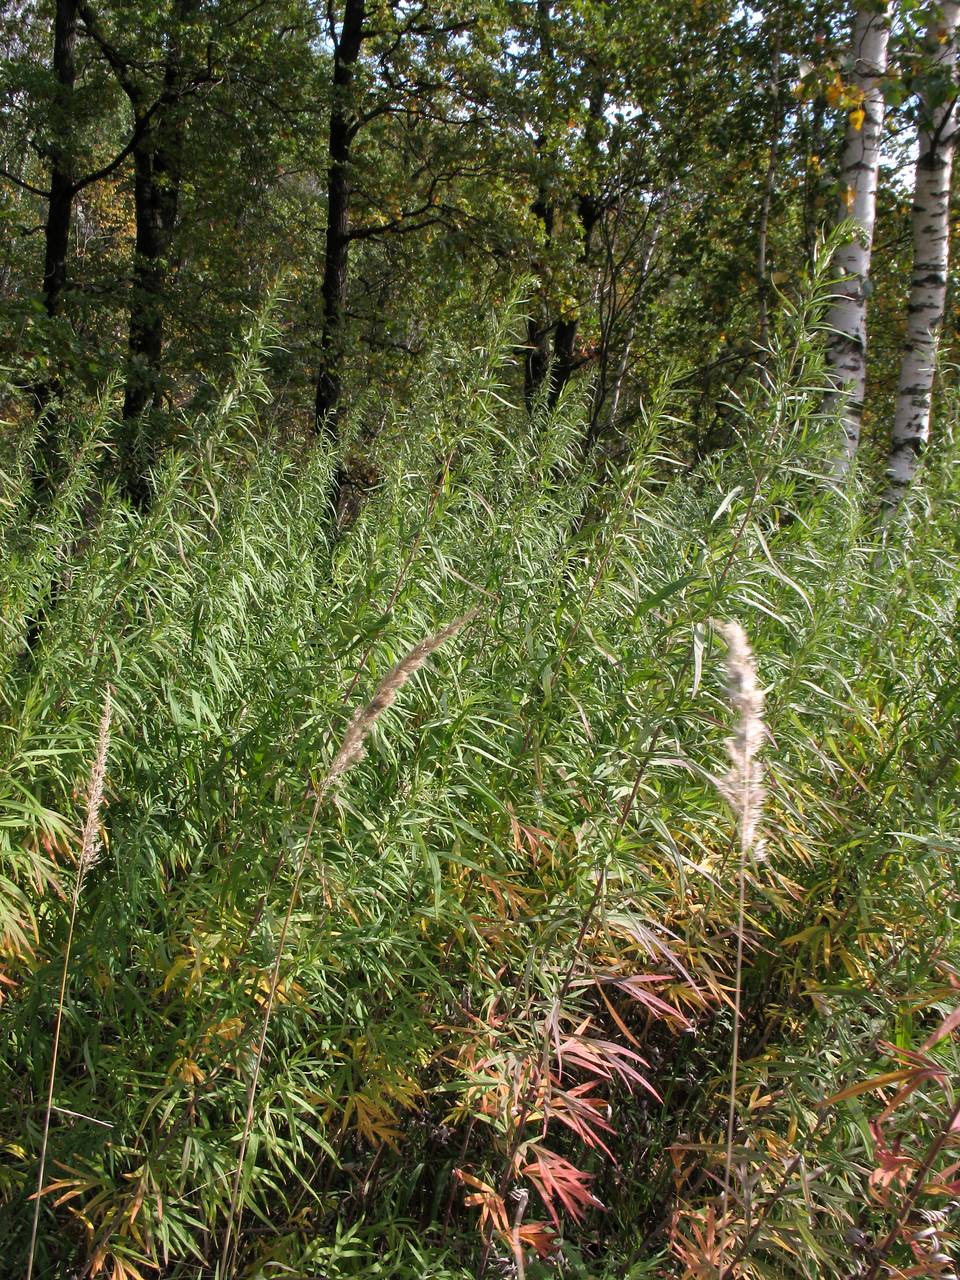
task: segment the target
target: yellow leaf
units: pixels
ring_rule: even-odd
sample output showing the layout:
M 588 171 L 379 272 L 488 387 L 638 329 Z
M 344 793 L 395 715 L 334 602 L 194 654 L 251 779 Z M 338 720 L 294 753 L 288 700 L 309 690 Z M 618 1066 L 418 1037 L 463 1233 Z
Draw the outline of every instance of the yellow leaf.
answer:
M 180 955 L 175 959 L 173 964 L 166 974 L 162 986 L 162 991 L 167 992 L 181 971 L 190 966 L 192 962 L 192 957 L 185 955 Z
M 843 194 L 843 202 L 848 214 L 852 213 L 856 200 L 856 193 L 853 185 L 848 185 Z
M 761 1095 L 759 1084 L 752 1093 L 748 1103 L 748 1111 L 760 1110 L 769 1106 L 775 1099 L 775 1094 L 769 1093 Z
M 195 1083 L 201 1083 L 204 1079 L 203 1071 L 195 1061 L 189 1058 L 181 1058 L 176 1066 L 177 1072 L 183 1082 L 187 1084 Z
M 867 1080 L 859 1082 L 846 1088 L 826 1099 L 821 1105 L 827 1107 L 872 1090 L 907 1080 L 915 1074 L 915 1068 L 908 1068 L 887 1072 Z
M 862 107 L 857 107 L 849 113 L 848 119 L 856 131 L 861 131 L 865 118 L 865 113 Z
M 836 107 L 840 105 L 843 99 L 845 87 L 839 73 L 836 73 L 832 82 L 826 88 L 825 95 L 827 102 L 830 107 Z
M 238 1017 L 231 1017 L 211 1028 L 209 1035 L 215 1036 L 221 1039 L 230 1041 L 235 1039 L 242 1033 L 244 1026 L 243 1020 Z

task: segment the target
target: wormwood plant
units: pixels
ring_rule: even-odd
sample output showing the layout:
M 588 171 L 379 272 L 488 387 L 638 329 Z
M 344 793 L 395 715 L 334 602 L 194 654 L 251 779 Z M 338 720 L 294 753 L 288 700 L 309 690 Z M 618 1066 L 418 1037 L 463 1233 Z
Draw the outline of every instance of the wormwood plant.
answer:
M 686 434 L 682 377 L 652 390 L 628 446 L 599 482 L 583 464 L 577 393 L 532 417 L 513 402 L 513 317 L 494 318 L 480 341 L 438 340 L 413 401 L 389 407 L 370 454 L 371 487 L 352 522 L 337 530 L 327 504 L 335 461 L 324 445 L 296 450 L 274 436 L 259 370 L 270 325 L 258 325 L 217 408 L 181 429 L 182 444 L 154 473 L 150 511 L 133 513 L 98 476 L 115 406 L 108 395 L 77 427 L 66 476 L 46 513 L 29 516 L 24 450 L 5 456 L 0 849 L 4 1041 L 0 1050 L 0 1246 L 13 1269 L 25 1272 L 86 776 L 106 683 L 113 687 L 113 744 L 103 812 L 104 852 L 77 902 L 33 1275 L 441 1276 L 493 1273 L 718 1277 L 948 1274 L 955 1254 L 956 1136 L 947 1130 L 958 1054 L 950 1019 L 957 1004 L 957 500 L 953 453 L 929 471 L 909 510 L 880 530 L 855 479 L 841 492 L 830 476 L 836 425 L 823 418 L 818 337 L 827 268 L 820 263 L 805 296 L 784 303 L 767 372 L 727 407 L 737 442 L 689 470 L 673 446 Z M 718 791 L 730 715 L 712 618 L 738 618 L 753 644 L 767 727 L 763 859 L 744 858 Z M 365 752 L 309 821 L 353 714 L 414 646 L 474 608 L 477 617 L 370 726 Z

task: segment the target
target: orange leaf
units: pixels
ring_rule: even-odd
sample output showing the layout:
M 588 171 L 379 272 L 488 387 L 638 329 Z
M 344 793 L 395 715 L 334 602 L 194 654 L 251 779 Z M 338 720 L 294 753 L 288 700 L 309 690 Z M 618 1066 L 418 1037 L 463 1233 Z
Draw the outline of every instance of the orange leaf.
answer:
M 522 1224 L 516 1232 L 517 1236 L 522 1243 L 535 1249 L 541 1259 L 545 1259 L 556 1253 L 559 1243 L 555 1232 L 546 1222 L 536 1221 Z
M 914 1069 L 904 1069 L 897 1071 L 887 1072 L 868 1080 L 859 1082 L 842 1090 L 824 1101 L 823 1106 L 831 1106 L 839 1102 L 884 1086 L 900 1082 L 908 1079 L 915 1074 Z

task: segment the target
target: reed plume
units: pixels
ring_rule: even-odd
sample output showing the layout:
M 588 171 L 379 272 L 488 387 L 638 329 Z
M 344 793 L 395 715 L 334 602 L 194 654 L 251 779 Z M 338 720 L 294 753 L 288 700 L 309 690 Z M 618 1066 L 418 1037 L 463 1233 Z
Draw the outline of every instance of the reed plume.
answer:
M 737 821 L 741 845 L 748 853 L 756 851 L 758 825 L 765 796 L 762 767 L 757 757 L 762 746 L 766 732 L 763 718 L 764 694 L 758 685 L 755 660 L 746 632 L 737 621 L 717 624 L 717 630 L 727 644 L 725 667 L 727 678 L 727 696 L 738 716 L 735 731 L 725 744 L 730 764 L 727 774 L 718 781 L 719 789 L 731 808 Z
M 763 713 L 764 695 L 758 684 L 755 658 L 744 628 L 736 620 L 715 624 L 727 647 L 725 663 L 728 698 L 737 715 L 735 731 L 725 744 L 730 766 L 725 776 L 717 781 L 718 788 L 733 812 L 738 828 L 739 844 L 737 942 L 730 1080 L 722 1208 L 725 1224 L 729 1205 L 736 1112 L 736 1096 L 739 1061 L 745 914 L 745 886 L 747 861 L 758 848 L 757 834 L 765 795 L 762 766 L 758 758 L 765 736 Z M 718 1266 L 719 1276 L 724 1277 L 722 1250 L 725 1234 L 721 1232 L 721 1253 Z
M 234 1276 L 236 1269 L 241 1212 L 240 1188 L 253 1121 L 255 1100 L 270 1021 L 278 987 L 283 953 L 304 867 L 312 842 L 321 805 L 332 785 L 365 756 L 365 741 L 379 717 L 392 705 L 401 689 L 438 648 L 477 615 L 475 608 L 416 645 L 391 669 L 378 686 L 370 702 L 353 713 L 340 745 L 323 780 L 314 793 L 314 802 L 306 833 L 294 871 L 293 881 L 272 966 L 270 983 L 246 1101 L 246 1112 L 234 1176 L 222 1250 L 223 1276 Z
M 354 765 L 362 760 L 365 754 L 365 741 L 379 718 L 395 701 L 398 693 L 412 676 L 423 667 L 431 655 L 444 643 L 476 616 L 477 608 L 456 619 L 436 634 L 423 640 L 407 653 L 382 680 L 369 703 L 356 709 L 346 730 L 341 744 L 317 793 L 322 797 L 331 786 Z
M 99 727 L 96 754 L 88 782 L 84 825 L 82 831 L 77 893 L 84 874 L 98 861 L 101 844 L 99 832 L 99 816 L 103 801 L 106 767 L 109 747 L 112 713 L 111 690 L 108 684 L 105 696 L 103 710 Z
M 107 685 L 99 728 L 96 751 L 88 782 L 85 814 L 62 969 L 54 1031 L 51 1062 L 42 1136 L 40 1157 L 26 1273 L 26 1280 L 31 1280 L 34 1264 L 41 1198 L 45 1168 L 66 988 L 80 894 L 86 873 L 98 860 L 100 846 L 99 818 L 103 800 L 106 769 L 109 747 L 112 712 L 111 687 Z

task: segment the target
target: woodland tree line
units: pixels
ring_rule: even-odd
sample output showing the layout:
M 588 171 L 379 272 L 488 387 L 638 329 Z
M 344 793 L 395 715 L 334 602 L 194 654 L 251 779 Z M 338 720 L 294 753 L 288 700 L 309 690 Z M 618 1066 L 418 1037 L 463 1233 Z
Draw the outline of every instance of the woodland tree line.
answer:
M 908 483 L 927 431 L 936 339 L 945 318 L 950 175 L 955 123 L 956 5 L 777 4 L 748 8 L 714 2 L 465 5 L 254 3 L 91 4 L 65 0 L 54 5 L 7 3 L 3 15 L 2 174 L 4 360 L 38 408 L 78 387 L 89 391 L 115 370 L 124 382 L 119 467 L 130 497 L 146 502 L 145 473 L 174 433 L 173 411 L 202 398 L 236 340 L 243 314 L 280 281 L 284 332 L 272 379 L 299 431 L 338 434 L 342 412 L 365 387 L 403 387 L 437 326 L 470 326 L 482 304 L 500 304 L 520 280 L 529 315 L 522 355 L 524 397 L 555 402 L 576 373 L 591 383 L 586 446 L 615 437 L 665 358 L 685 363 L 704 397 L 695 452 L 724 437 L 714 392 L 748 372 L 767 343 L 774 294 L 795 284 L 824 227 L 848 219 L 850 235 L 835 260 L 842 292 L 831 313 L 831 361 L 845 396 L 848 452 L 856 451 L 865 399 L 868 294 L 881 289 L 877 366 L 870 374 L 873 454 L 887 456 L 892 495 Z M 56 455 L 56 414 L 45 417 L 51 461 Z M 919 151 L 913 209 L 909 170 L 916 138 Z M 870 273 L 874 223 L 879 226 L 878 262 Z
M 954 374 L 958 302 L 949 257 L 960 3 L 725 0 L 5 0 L 0 23 L 0 1272 L 30 1280 L 496 1280 L 956 1280 L 960 1271 L 960 394 Z

